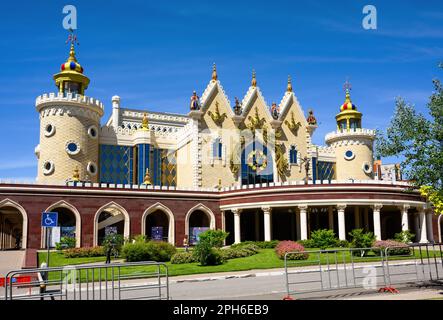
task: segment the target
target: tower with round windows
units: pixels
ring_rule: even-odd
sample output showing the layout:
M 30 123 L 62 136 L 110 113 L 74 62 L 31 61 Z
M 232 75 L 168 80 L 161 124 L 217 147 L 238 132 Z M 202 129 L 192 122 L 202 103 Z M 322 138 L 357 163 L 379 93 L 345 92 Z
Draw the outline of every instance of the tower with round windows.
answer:
M 373 179 L 373 145 L 375 137 L 375 130 L 366 129 L 362 128 L 362 113 L 358 111 L 356 105 L 352 103 L 350 95 L 350 88 L 346 88 L 345 102 L 340 107 L 340 111 L 336 116 L 337 126 L 337 130 L 326 135 L 326 143 L 335 150 L 336 162 L 336 176 L 337 180 L 364 180 Z
M 83 68 L 77 60 L 74 43 L 72 40 L 68 59 L 61 65 L 60 72 L 53 76 L 58 92 L 41 95 L 36 100 L 36 108 L 40 115 L 40 141 L 35 150 L 38 161 L 38 169 L 37 180 L 41 183 L 64 183 L 72 179 L 75 171 L 79 181 L 98 182 L 99 136 L 100 120 L 104 112 L 102 103 L 94 98 L 84 96 L 90 80 L 83 73 Z

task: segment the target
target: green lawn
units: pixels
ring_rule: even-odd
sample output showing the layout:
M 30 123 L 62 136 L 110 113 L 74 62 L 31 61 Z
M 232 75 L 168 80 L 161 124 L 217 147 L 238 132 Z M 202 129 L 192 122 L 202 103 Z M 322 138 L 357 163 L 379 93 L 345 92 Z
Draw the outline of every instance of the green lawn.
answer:
M 170 276 L 186 275 L 221 272 L 240 271 L 259 269 L 284 268 L 284 261 L 278 258 L 273 249 L 263 249 L 257 254 L 249 257 L 232 259 L 221 265 L 213 266 L 201 266 L 197 263 L 179 264 L 172 264 L 167 261 L 168 272 Z M 372 254 L 367 257 L 351 257 L 349 251 L 345 251 L 336 256 L 331 253 L 318 255 L 310 253 L 308 260 L 290 261 L 289 266 L 301 266 L 316 265 L 320 264 L 324 265 L 328 263 L 335 265 L 335 259 L 337 256 L 338 263 L 351 263 L 380 261 L 380 258 Z M 50 267 L 62 266 L 105 261 L 105 257 L 83 258 L 65 258 L 62 253 L 52 252 L 50 258 Z M 123 275 L 138 277 L 145 277 L 155 271 L 155 267 L 149 266 L 124 268 L 119 271 L 115 268 L 114 273 L 119 272 Z M 46 261 L 46 252 L 39 252 L 39 263 Z M 398 256 L 395 260 L 411 259 L 411 257 Z M 98 273 L 96 270 L 94 278 L 98 279 Z M 319 249 L 309 249 L 310 252 Z M 93 276 L 91 272 L 88 276 L 90 278 Z M 414 252 L 418 257 L 418 251 Z M 390 260 L 394 260 L 393 256 Z M 104 270 L 102 277 L 104 277 Z

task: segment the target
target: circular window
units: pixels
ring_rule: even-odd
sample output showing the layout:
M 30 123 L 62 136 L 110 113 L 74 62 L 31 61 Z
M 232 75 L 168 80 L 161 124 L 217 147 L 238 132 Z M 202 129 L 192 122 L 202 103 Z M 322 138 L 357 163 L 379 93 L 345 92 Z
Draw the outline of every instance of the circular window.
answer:
M 88 129 L 88 134 L 91 138 L 96 139 L 98 134 L 98 130 L 96 126 L 90 126 Z
M 89 162 L 87 166 L 87 169 L 88 173 L 94 176 L 97 174 L 97 165 L 95 163 L 91 162 Z
M 52 161 L 48 160 L 43 163 L 43 172 L 45 175 L 49 175 L 53 173 L 55 168 L 55 167 Z
M 372 169 L 371 165 L 367 162 L 364 162 L 362 168 L 364 172 L 368 174 L 372 173 Z
M 75 155 L 79 153 L 80 151 L 80 147 L 77 142 L 72 141 L 68 141 L 66 144 L 66 151 L 68 154 Z
M 49 137 L 55 134 L 55 126 L 52 124 L 50 123 L 45 126 L 45 128 L 44 133 L 46 137 Z
M 351 160 L 355 158 L 355 155 L 353 151 L 349 150 L 347 150 L 344 154 L 344 158 L 347 160 Z

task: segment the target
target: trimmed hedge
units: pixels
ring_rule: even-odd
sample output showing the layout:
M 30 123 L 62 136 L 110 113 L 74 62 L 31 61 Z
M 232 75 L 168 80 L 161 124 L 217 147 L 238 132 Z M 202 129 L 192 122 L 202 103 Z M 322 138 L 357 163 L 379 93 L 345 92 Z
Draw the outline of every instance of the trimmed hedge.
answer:
M 256 254 L 259 252 L 259 248 L 257 245 L 250 243 L 251 244 L 246 244 L 242 246 L 233 247 L 222 249 L 221 248 L 221 252 L 223 256 L 226 260 L 251 256 Z
M 286 254 L 287 253 L 291 252 L 291 253 L 287 255 L 287 259 L 290 260 L 305 260 L 309 258 L 309 254 L 305 252 L 305 248 L 300 244 L 293 241 L 282 241 L 276 246 L 275 251 L 277 255 L 280 259 L 284 259 Z
M 150 242 L 143 242 L 127 243 L 123 246 L 122 251 L 122 255 L 126 260 L 127 262 L 150 261 L 165 262 L 170 260 L 172 256 L 176 253 L 176 248 L 168 242 L 148 241 Z
M 75 258 L 90 257 L 94 257 L 105 256 L 105 248 L 103 247 L 98 246 L 96 247 L 95 247 L 73 248 L 64 250 L 63 253 L 66 258 Z
M 198 261 L 194 256 L 192 252 L 178 252 L 174 254 L 171 259 L 171 264 L 178 264 L 191 263 L 198 262 Z
M 249 245 L 251 245 L 251 244 L 256 246 L 260 249 L 273 249 L 278 245 L 279 241 L 280 240 L 273 240 L 271 241 L 246 241 L 239 243 L 231 245 L 230 248 L 237 248 Z

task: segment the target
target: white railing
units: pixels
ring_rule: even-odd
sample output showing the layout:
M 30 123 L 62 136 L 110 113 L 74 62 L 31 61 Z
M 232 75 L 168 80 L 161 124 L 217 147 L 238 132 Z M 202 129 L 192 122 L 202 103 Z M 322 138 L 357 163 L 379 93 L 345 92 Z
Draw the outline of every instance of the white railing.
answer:
M 67 182 L 63 181 L 46 183 L 34 181 L 21 181 L 5 179 L 0 179 L 0 184 L 21 185 L 59 186 L 65 186 L 79 188 L 93 188 L 114 189 L 137 190 L 177 191 L 211 192 L 217 193 L 219 191 L 218 187 L 212 188 L 178 187 L 170 186 L 156 186 L 148 185 L 126 184 L 112 184 L 102 183 L 80 182 Z M 317 186 L 322 186 L 342 184 L 347 185 L 365 184 L 389 186 L 402 186 L 407 187 L 412 186 L 409 182 L 405 181 L 366 180 L 323 180 L 323 183 L 320 179 L 315 181 L 309 180 L 307 185 L 308 187 Z M 304 180 L 291 180 L 284 182 L 272 182 L 268 184 L 267 183 L 236 186 L 223 187 L 219 190 L 223 192 L 247 189 L 254 189 L 278 187 L 293 186 L 301 186 L 306 185 Z

